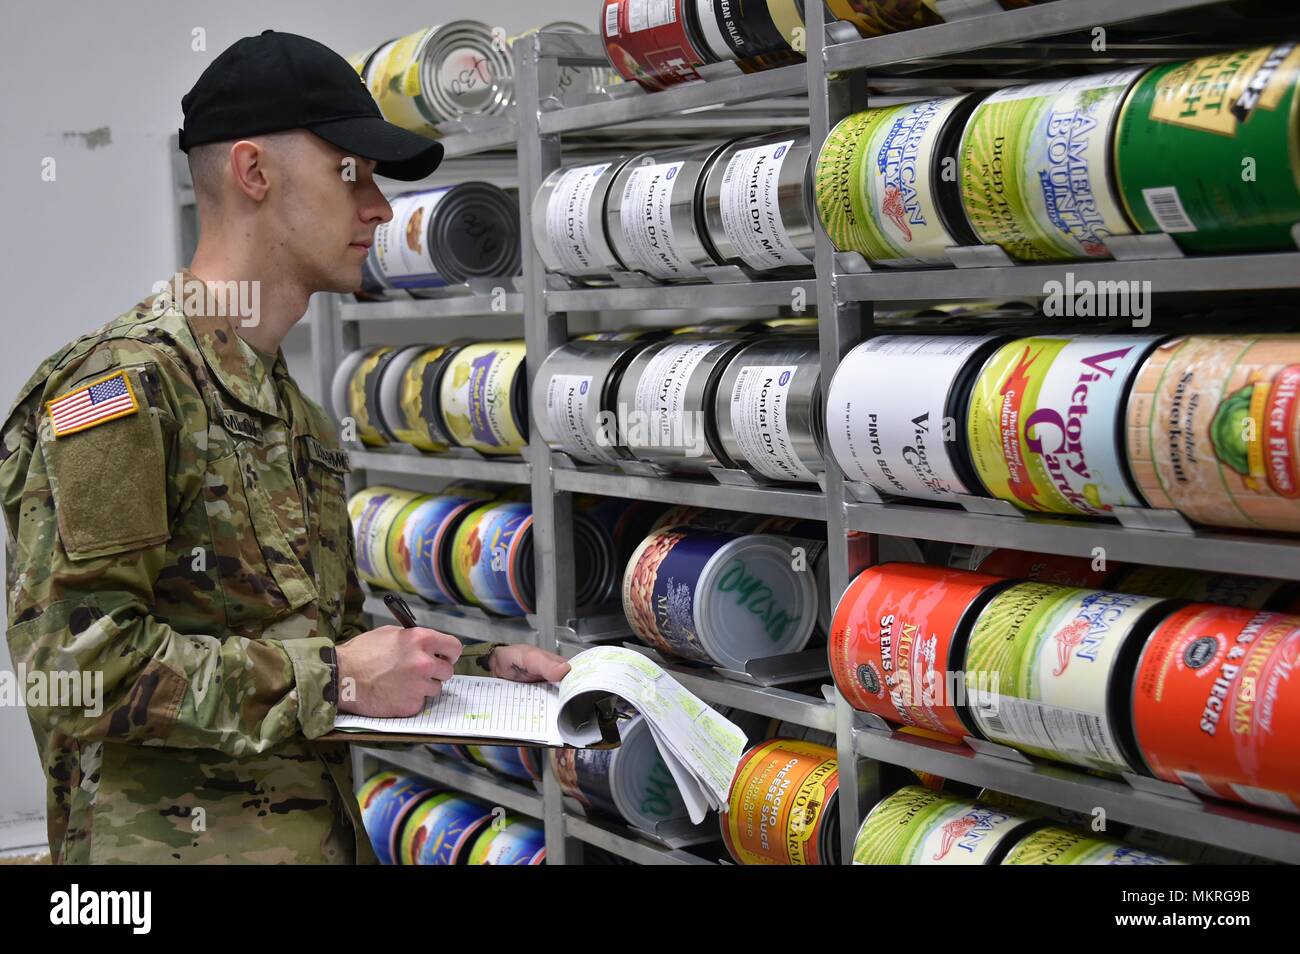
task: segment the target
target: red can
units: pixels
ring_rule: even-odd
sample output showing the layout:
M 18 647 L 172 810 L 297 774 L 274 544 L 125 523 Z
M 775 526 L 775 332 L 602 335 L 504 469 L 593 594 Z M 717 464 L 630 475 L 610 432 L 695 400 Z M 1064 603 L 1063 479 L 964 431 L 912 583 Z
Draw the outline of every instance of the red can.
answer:
M 972 558 L 972 569 L 1002 577 L 1094 589 L 1106 589 L 1108 580 L 1127 564 L 1109 563 L 1101 570 L 1094 569 L 1092 560 L 1085 557 L 1038 553 L 1007 548 L 993 550 L 978 560 Z
M 1300 813 L 1300 616 L 1199 603 L 1185 606 L 1158 625 L 1144 647 L 1133 685 L 1132 712 L 1137 745 L 1152 775 L 1183 784 L 1203 795 L 1220 797 L 1265 808 Z
M 920 564 L 889 563 L 869 568 L 852 581 L 839 603 L 830 629 L 829 652 L 832 673 L 839 690 L 854 707 L 896 723 L 923 728 L 958 737 L 975 734 L 965 717 L 965 685 L 960 671 L 971 624 L 987 602 L 1011 582 L 992 575 Z
M 602 33 L 607 54 L 612 66 L 625 80 L 637 82 L 648 90 L 653 91 L 701 79 L 696 68 L 712 61 L 693 21 L 695 14 L 693 0 L 604 0 Z

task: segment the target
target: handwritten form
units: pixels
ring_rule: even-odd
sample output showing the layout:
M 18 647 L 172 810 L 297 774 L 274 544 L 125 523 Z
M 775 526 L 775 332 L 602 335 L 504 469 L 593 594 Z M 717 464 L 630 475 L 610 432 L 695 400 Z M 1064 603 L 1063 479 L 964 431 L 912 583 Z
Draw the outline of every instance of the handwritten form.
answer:
M 383 718 L 341 714 L 336 718 L 335 729 L 351 731 L 370 731 L 391 734 L 417 734 L 512 739 L 561 746 L 564 742 L 556 727 L 560 694 L 559 687 L 549 683 L 526 684 L 489 677 L 455 675 L 444 683 L 439 697 L 427 700 L 423 710 L 414 716 L 402 718 Z

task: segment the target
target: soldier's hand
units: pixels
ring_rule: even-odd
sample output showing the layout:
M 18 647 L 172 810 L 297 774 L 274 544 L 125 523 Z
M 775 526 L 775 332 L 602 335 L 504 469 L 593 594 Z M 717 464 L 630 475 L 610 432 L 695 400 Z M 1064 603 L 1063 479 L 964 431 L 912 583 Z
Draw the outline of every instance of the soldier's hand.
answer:
M 460 655 L 463 645 L 455 637 L 424 627 L 403 628 L 395 625 L 387 625 L 358 635 L 336 647 L 340 686 L 339 711 L 377 717 L 402 717 L 414 715 L 422 709 L 426 698 L 439 696 L 443 683 L 453 675 L 453 665 Z
M 570 665 L 563 657 L 529 645 L 500 646 L 493 650 L 490 659 L 491 672 L 495 676 L 516 682 L 559 682 L 570 670 Z

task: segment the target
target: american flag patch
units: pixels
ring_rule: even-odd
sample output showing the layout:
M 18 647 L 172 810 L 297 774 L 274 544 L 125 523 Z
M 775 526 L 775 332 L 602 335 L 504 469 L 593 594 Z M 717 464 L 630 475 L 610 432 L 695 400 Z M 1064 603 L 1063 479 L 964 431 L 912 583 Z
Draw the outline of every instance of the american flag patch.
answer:
M 134 413 L 139 407 L 136 397 L 124 370 L 119 370 L 48 402 L 47 406 L 53 426 L 55 438 L 61 437 L 119 417 Z

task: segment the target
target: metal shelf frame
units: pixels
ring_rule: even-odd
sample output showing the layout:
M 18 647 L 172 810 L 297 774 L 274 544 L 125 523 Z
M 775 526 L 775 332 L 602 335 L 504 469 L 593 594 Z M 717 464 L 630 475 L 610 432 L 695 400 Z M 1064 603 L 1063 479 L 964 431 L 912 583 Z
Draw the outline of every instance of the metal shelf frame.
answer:
M 775 103 L 778 117 L 806 108 L 814 154 L 838 119 L 867 106 L 869 79 L 872 104 L 947 92 L 966 65 L 1005 66 L 1009 78 L 1044 58 L 1086 71 L 1115 62 L 1157 62 L 1233 40 L 1236 34 L 1191 36 L 1193 18 L 1175 16 L 1222 4 L 1222 0 L 1065 0 L 1014 11 L 983 12 L 937 26 L 869 39 L 847 38 L 842 24 L 826 24 L 823 4 L 806 5 L 807 64 L 743 76 L 712 70 L 706 81 L 651 94 L 630 87 L 606 99 L 572 105 L 541 97 L 561 65 L 606 66 L 599 36 L 538 33 L 514 44 L 518 107 L 504 127 L 456 134 L 447 161 L 516 143 L 524 268 L 506 298 L 506 314 L 523 314 L 530 392 L 540 359 L 569 338 L 569 313 L 774 306 L 817 313 L 822 378 L 829 381 L 846 352 L 875 332 L 874 304 L 1042 296 L 1049 281 L 1150 280 L 1153 294 L 1300 290 L 1300 252 L 917 270 L 873 270 L 839 256 L 819 228 L 813 273 L 806 278 L 642 287 L 551 287 L 532 240 L 530 198 L 566 157 L 591 155 L 591 146 L 639 143 L 647 128 L 698 127 L 727 116 L 727 105 Z M 980 514 L 901 501 L 857 502 L 830 454 L 821 487 L 805 489 L 644 477 L 578 467 L 548 450 L 534 428 L 526 461 L 494 461 L 354 449 L 351 491 L 373 472 L 527 483 L 533 498 L 538 607 L 529 621 L 495 620 L 421 607 L 417 618 L 467 639 L 528 642 L 569 655 L 583 647 L 574 642 L 575 586 L 571 532 L 574 493 L 591 493 L 821 520 L 827 525 L 832 593 L 838 595 L 863 567 L 850 562 L 849 531 L 1085 556 L 1103 547 L 1109 560 L 1300 578 L 1300 540 L 1215 531 L 1172 532 L 1061 518 Z M 842 856 L 848 864 L 862 814 L 880 795 L 880 765 L 900 765 L 1086 812 L 1100 805 L 1114 820 L 1286 862 L 1300 860 L 1300 822 L 1245 808 L 1173 797 L 1047 763 L 1029 763 L 864 727 L 863 719 L 829 686 L 828 700 L 744 683 L 683 665 L 672 674 L 704 700 L 835 733 L 843 792 L 859 795 L 840 799 Z M 549 864 L 567 863 L 576 840 L 597 845 L 638 863 L 708 863 L 686 852 L 673 852 L 612 825 L 566 812 L 557 780 L 546 764 L 541 795 L 503 791 L 497 801 L 522 797 L 545 825 Z M 372 320 L 495 315 L 479 297 L 335 306 L 311 327 L 323 395 L 339 356 L 359 344 L 358 327 Z M 1090 59 L 1086 37 L 1096 28 L 1122 27 L 1123 45 Z M 398 763 L 399 754 L 385 750 L 375 756 L 420 771 L 433 757 Z M 968 89 L 1006 83 L 977 77 L 965 80 Z M 1129 29 L 1165 31 L 1129 42 Z M 366 606 L 388 616 L 373 596 Z

